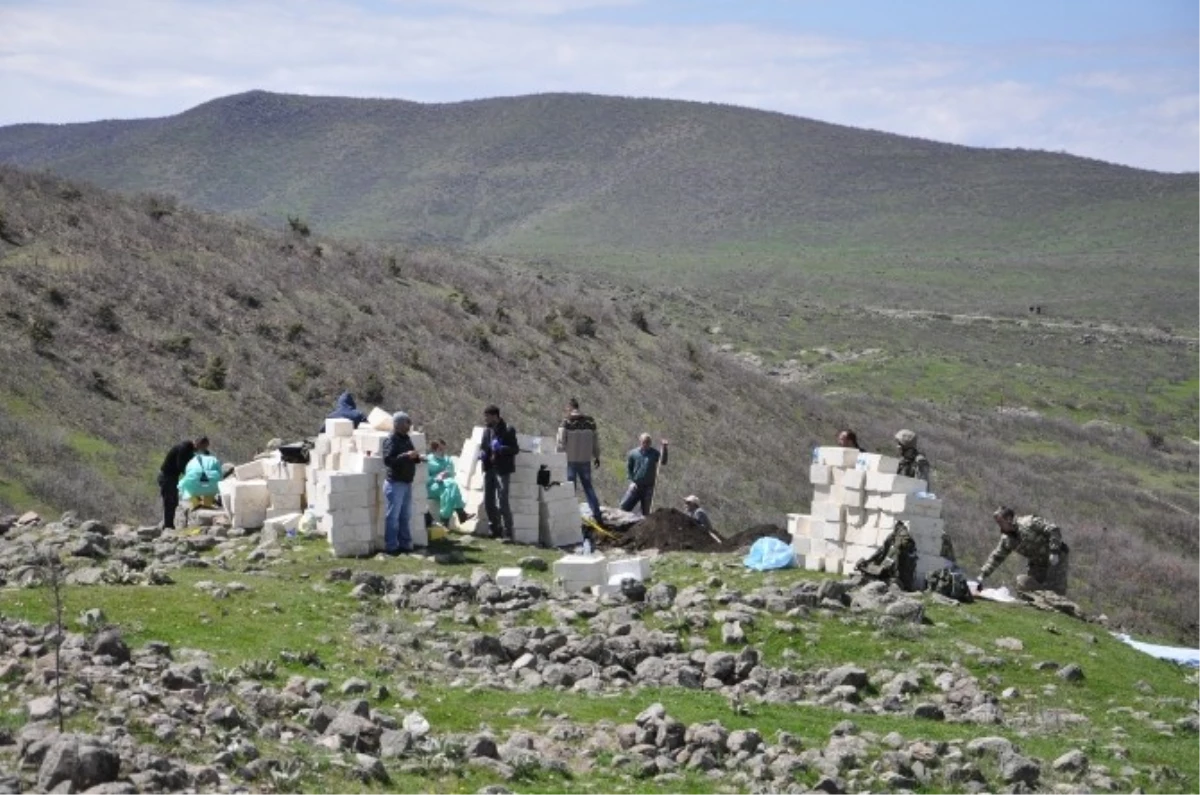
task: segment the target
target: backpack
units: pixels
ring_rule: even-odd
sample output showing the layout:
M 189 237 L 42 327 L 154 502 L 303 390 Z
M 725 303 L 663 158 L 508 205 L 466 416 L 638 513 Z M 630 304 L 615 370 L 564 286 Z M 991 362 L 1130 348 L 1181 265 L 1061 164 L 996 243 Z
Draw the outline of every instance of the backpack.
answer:
M 959 571 L 945 568 L 932 571 L 926 578 L 926 590 L 940 594 L 965 603 L 973 603 L 973 597 L 965 576 Z

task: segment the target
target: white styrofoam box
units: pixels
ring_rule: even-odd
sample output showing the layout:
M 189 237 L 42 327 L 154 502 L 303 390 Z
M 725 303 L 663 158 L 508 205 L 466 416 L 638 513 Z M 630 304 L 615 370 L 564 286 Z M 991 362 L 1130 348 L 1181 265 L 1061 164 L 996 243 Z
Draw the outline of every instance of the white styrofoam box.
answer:
M 299 511 L 303 509 L 304 505 L 304 499 L 302 494 L 298 495 L 275 495 L 273 496 L 268 510 L 278 512 L 285 511 Z
M 486 430 L 486 426 L 474 426 L 472 432 L 470 439 L 473 442 L 477 445 L 482 444 L 483 436 Z
M 522 577 L 522 570 L 518 567 L 505 567 L 497 570 L 494 580 L 495 584 L 501 587 L 511 587 L 519 584 Z
M 867 511 L 863 508 L 853 507 L 847 507 L 845 511 L 845 521 L 848 527 L 852 526 L 856 527 L 864 524 L 868 517 Z
M 563 589 L 568 593 L 577 593 L 589 591 L 593 588 L 600 588 L 601 584 L 593 583 L 589 581 L 577 580 L 564 580 L 559 581 Z M 607 587 L 605 583 L 602 587 Z
M 565 581 L 575 581 L 584 582 L 590 585 L 600 584 L 606 581 L 607 567 L 607 558 L 602 554 L 594 553 L 590 555 L 574 554 L 566 555 L 553 563 L 552 570 L 554 577 Z
M 354 430 L 355 426 L 352 420 L 344 418 L 327 418 L 324 423 L 325 433 L 329 436 L 334 438 L 351 436 Z
M 480 467 L 480 463 L 477 459 L 479 444 L 471 440 L 467 440 L 462 447 L 461 453 L 455 461 L 456 481 L 462 489 L 466 488 L 472 476 Z
M 322 456 L 328 454 L 332 450 L 330 437 L 323 433 L 316 437 L 311 455 L 314 456 Z
M 877 472 L 868 472 L 866 484 L 869 491 L 893 494 L 897 494 L 923 492 L 927 490 L 927 485 L 925 481 L 900 475 Z
M 896 493 L 886 496 L 886 509 L 897 514 L 904 513 L 919 516 L 925 516 L 936 518 L 941 515 L 942 507 L 942 501 L 935 497 L 920 496 L 915 493 Z
M 841 574 L 850 572 L 850 568 L 845 566 L 845 561 L 840 557 L 836 557 L 826 556 L 823 560 L 823 570 L 827 573 Z
M 607 566 L 607 571 L 610 583 L 613 577 L 622 576 L 628 576 L 638 580 L 645 580 L 650 578 L 651 573 L 650 558 L 646 556 L 638 556 L 629 558 L 610 560 Z
M 871 547 L 857 544 L 847 544 L 845 548 L 845 555 L 844 559 L 846 564 L 849 568 L 853 568 L 855 564 L 864 559 L 869 558 L 874 551 Z
M 864 528 L 859 525 L 855 525 L 847 524 L 843 537 L 843 541 L 846 546 L 861 544 L 861 540 L 864 536 Z
M 826 539 L 815 534 L 809 541 L 810 553 L 817 558 L 823 558 L 827 544 Z
M 842 471 L 841 478 L 841 486 L 845 489 L 851 489 L 862 490 L 865 488 L 866 476 L 866 472 L 858 469 L 847 469 Z
M 825 521 L 822 526 L 822 537 L 828 542 L 840 542 L 844 539 L 845 525 L 840 522 Z
M 346 492 L 365 492 L 374 488 L 376 482 L 373 474 L 357 473 L 336 472 L 330 474 L 328 481 L 330 493 L 335 494 Z
M 793 537 L 791 546 L 796 553 L 806 555 L 810 553 L 811 547 L 811 539 L 807 537 L 798 535 Z
M 261 508 L 265 510 L 269 504 L 270 496 L 265 480 L 258 479 L 254 480 L 239 480 L 231 484 L 231 498 L 232 504 L 231 509 L 235 510 Z
M 392 414 L 376 406 L 367 414 L 367 426 L 374 430 L 386 433 L 390 433 L 393 429 Z
M 261 528 L 265 522 L 267 510 L 266 506 L 256 506 L 258 507 L 240 509 L 231 513 L 231 522 L 232 526 L 248 529 L 252 529 Z
M 345 473 L 376 474 L 385 472 L 386 468 L 380 456 L 361 453 L 342 454 L 341 469 Z
M 580 523 L 577 518 L 572 522 L 551 522 L 544 528 L 541 535 L 542 541 L 551 547 L 560 547 L 574 546 L 583 542 L 583 536 Z
M 264 476 L 262 460 L 254 460 L 235 467 L 234 472 L 235 478 L 240 481 L 262 479 Z
M 945 531 L 945 520 L 940 518 L 921 516 L 910 516 L 905 520 L 914 536 L 935 537 L 941 538 Z
M 538 453 L 544 451 L 544 442 L 543 437 L 517 433 L 518 448 L 524 453 Z M 553 447 L 548 448 L 552 451 Z M 518 456 L 519 459 L 524 456 Z
M 804 555 L 804 569 L 810 571 L 823 571 L 823 559 L 812 554 Z
M 427 547 L 429 543 L 428 531 L 425 526 L 422 514 L 417 514 L 415 511 L 410 521 L 410 535 L 413 547 Z
M 846 448 L 838 446 L 824 446 L 816 448 L 815 454 L 816 462 L 823 465 L 833 467 L 854 467 L 859 454 L 856 448 Z
M 268 491 L 273 497 L 277 495 L 303 495 L 305 490 L 304 482 L 288 479 L 269 479 L 265 481 Z
M 814 502 L 819 501 L 833 501 L 834 488 L 832 484 L 813 484 L 813 495 L 812 499 Z
M 356 508 L 349 508 L 326 514 L 333 528 L 355 525 L 364 525 L 369 524 L 371 520 L 370 509 L 367 507 L 360 507 Z
M 427 437 L 425 433 L 417 431 L 411 431 L 409 436 L 415 450 L 423 455 L 427 452 Z
M 544 489 L 537 489 L 539 500 L 544 503 L 559 501 L 567 501 L 574 502 L 576 498 L 574 485 L 570 483 L 561 483 Z
M 826 465 L 817 463 L 810 464 L 809 480 L 813 485 L 829 485 L 833 483 L 833 475 L 830 467 Z
M 369 491 L 361 490 L 359 491 L 346 491 L 329 494 L 322 502 L 326 512 L 337 513 L 349 510 L 369 509 L 373 502 L 373 496 Z
M 843 518 L 843 513 L 844 507 L 835 501 L 821 501 L 813 500 L 810 511 L 814 520 L 820 521 L 841 522 Z
M 384 442 L 390 434 L 376 430 L 365 425 L 362 425 L 354 431 L 353 437 L 357 451 L 365 454 L 369 453 L 377 456 L 381 455 Z
M 538 545 L 541 540 L 540 526 L 536 523 L 530 524 L 522 522 L 518 523 L 514 517 L 513 532 L 513 542 L 525 545 Z
M 836 501 L 847 507 L 858 508 L 864 508 L 867 493 L 861 490 L 853 489 L 849 489 L 844 486 L 835 486 L 834 494 Z
M 300 521 L 304 515 L 300 512 L 289 512 L 285 513 L 278 513 L 273 516 L 269 515 L 265 525 L 273 525 L 281 535 L 290 530 L 294 531 L 298 529 Z
M 339 538 L 330 540 L 334 555 L 338 557 L 365 557 L 371 555 L 373 551 L 371 543 L 356 539 L 347 539 Z

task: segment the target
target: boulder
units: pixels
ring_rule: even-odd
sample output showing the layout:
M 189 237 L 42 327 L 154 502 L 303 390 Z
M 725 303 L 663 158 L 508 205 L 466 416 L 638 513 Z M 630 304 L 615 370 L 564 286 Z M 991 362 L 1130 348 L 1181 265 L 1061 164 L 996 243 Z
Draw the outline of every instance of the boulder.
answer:
M 42 760 L 37 777 L 37 789 L 47 792 L 68 781 L 73 791 L 82 791 L 109 782 L 115 781 L 120 771 L 120 757 L 97 738 L 85 735 L 62 735 L 51 742 Z

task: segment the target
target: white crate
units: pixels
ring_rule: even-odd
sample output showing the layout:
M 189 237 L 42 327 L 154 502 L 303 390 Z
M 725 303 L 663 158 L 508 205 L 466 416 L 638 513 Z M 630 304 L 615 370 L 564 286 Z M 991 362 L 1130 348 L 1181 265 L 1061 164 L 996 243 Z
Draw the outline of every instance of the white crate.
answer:
M 269 479 L 265 481 L 268 492 L 274 497 L 280 495 L 292 495 L 294 496 L 303 495 L 305 491 L 305 485 L 302 480 L 282 479 Z
M 841 480 L 840 485 L 845 489 L 851 489 L 862 490 L 865 488 L 866 472 L 856 469 L 846 469 L 841 471 Z
M 337 472 L 329 474 L 329 488 L 331 495 L 345 492 L 358 492 L 363 493 L 372 490 L 376 487 L 376 481 L 373 474 Z
M 830 467 L 819 463 L 810 464 L 809 477 L 810 483 L 817 485 L 829 485 L 833 483 L 833 475 Z
M 810 571 L 823 571 L 823 559 L 810 554 L 804 557 L 804 569 Z
M 374 430 L 385 433 L 390 433 L 393 429 L 392 414 L 377 406 L 373 408 L 367 416 L 367 425 Z M 363 426 L 359 426 L 361 431 Z
M 275 513 L 293 511 L 300 511 L 304 506 L 304 500 L 303 495 L 273 495 L 268 511 L 268 517 Z
M 507 567 L 498 569 L 494 578 L 495 584 L 501 587 L 510 587 L 518 585 L 522 578 L 522 570 L 518 567 Z
M 822 446 L 815 449 L 815 462 L 826 466 L 844 468 L 855 466 L 858 454 L 856 449 L 837 446 Z
M 651 572 L 650 558 L 646 556 L 636 556 L 636 557 L 613 560 L 608 561 L 607 572 L 610 583 L 613 577 L 628 576 L 638 580 L 645 580 L 650 578 Z
M 239 465 L 234 468 L 234 477 L 240 481 L 254 480 L 264 478 L 262 460 L 255 460 Z
M 324 423 L 325 434 L 333 439 L 349 437 L 353 434 L 354 428 L 354 423 L 350 419 L 342 418 L 327 418 Z
M 814 520 L 826 522 L 830 521 L 835 522 L 841 522 L 843 519 L 843 514 L 844 506 L 834 501 L 814 500 L 811 506 L 811 515 Z
M 899 494 L 923 492 L 927 490 L 926 481 L 895 474 L 888 474 L 877 472 L 867 472 L 867 490 L 875 492 L 893 494 Z
M 832 542 L 839 543 L 844 539 L 845 527 L 844 523 L 838 522 L 827 521 L 822 524 L 822 538 L 827 542 Z
M 565 556 L 554 562 L 552 569 L 555 579 L 586 582 L 590 585 L 605 583 L 607 576 L 607 560 L 603 554 L 594 553 L 590 555 L 570 554 Z
M 793 536 L 791 545 L 793 550 L 798 554 L 806 555 L 810 553 L 812 541 L 809 537 L 796 535 L 798 536 Z

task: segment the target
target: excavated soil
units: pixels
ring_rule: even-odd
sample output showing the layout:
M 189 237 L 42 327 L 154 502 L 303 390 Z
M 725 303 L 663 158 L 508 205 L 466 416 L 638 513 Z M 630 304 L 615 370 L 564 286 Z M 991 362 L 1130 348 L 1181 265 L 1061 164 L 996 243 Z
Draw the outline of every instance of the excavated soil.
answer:
M 653 548 L 663 552 L 674 551 L 711 552 L 726 551 L 725 545 L 718 543 L 696 522 L 678 509 L 657 509 L 647 517 L 624 532 L 613 544 L 624 549 L 634 551 Z
M 769 523 L 749 527 L 726 539 L 717 541 L 697 523 L 678 509 L 658 509 L 622 533 L 609 545 L 632 551 L 654 548 L 662 552 L 677 551 L 704 552 L 708 553 L 743 551 L 759 538 L 773 536 L 790 543 L 790 537 L 786 530 Z

